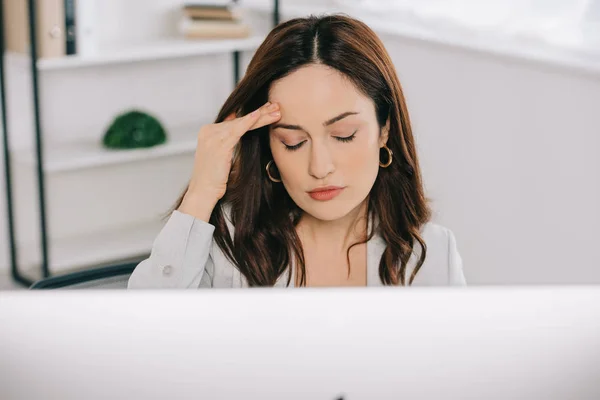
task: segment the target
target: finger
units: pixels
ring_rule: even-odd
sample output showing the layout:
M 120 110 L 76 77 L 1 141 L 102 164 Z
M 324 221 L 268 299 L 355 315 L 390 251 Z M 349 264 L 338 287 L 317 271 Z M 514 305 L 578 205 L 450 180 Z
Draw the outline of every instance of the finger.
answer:
M 281 117 L 280 112 L 275 112 L 277 113 L 272 113 L 263 115 L 255 122 L 253 126 L 246 130 L 240 130 L 242 131 L 234 130 L 236 131 L 227 130 L 223 131 L 222 139 L 224 144 L 227 144 L 227 146 L 234 146 L 238 144 L 242 136 L 249 131 L 250 131 L 272 124 L 278 121 Z
M 279 107 L 277 104 L 266 103 L 265 105 L 241 118 L 239 118 L 227 123 L 232 125 L 230 126 L 231 131 L 236 139 L 238 139 L 248 131 L 261 127 L 274 122 L 280 118 Z
M 274 123 L 282 117 L 278 111 L 277 115 L 267 114 L 262 116 L 256 121 L 252 127 L 243 131 L 235 131 L 225 140 L 231 144 L 238 143 L 244 134 L 248 132 L 268 125 Z
M 250 117 L 252 113 L 247 114 L 241 117 L 237 117 L 235 112 L 230 114 L 221 122 L 216 125 L 227 126 L 234 124 L 238 124 L 248 117 Z M 255 111 L 259 112 L 261 116 L 265 114 L 265 112 L 270 112 L 275 111 L 279 109 L 279 105 L 276 103 L 267 102 L 262 106 Z
M 245 131 L 248 131 L 260 128 L 275 122 L 281 118 L 280 106 L 276 103 L 267 103 L 259 109 L 260 113 L 260 117 L 255 121 L 253 125 Z
M 278 108 L 274 111 L 268 111 L 263 113 L 260 118 L 256 121 L 252 127 L 250 127 L 249 131 L 263 127 L 274 123 L 281 119 L 281 113 Z

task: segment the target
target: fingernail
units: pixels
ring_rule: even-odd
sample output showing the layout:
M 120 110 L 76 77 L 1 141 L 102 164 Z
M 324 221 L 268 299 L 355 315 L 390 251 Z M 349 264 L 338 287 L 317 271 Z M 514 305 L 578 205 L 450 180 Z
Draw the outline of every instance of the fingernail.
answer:
M 269 114 L 269 115 L 274 117 L 278 117 L 280 116 L 280 112 L 278 111 L 276 111 Z
M 269 107 L 272 103 L 269 101 L 264 105 L 267 107 Z
M 259 110 L 256 110 L 252 112 L 251 115 L 253 117 L 257 116 L 259 114 Z

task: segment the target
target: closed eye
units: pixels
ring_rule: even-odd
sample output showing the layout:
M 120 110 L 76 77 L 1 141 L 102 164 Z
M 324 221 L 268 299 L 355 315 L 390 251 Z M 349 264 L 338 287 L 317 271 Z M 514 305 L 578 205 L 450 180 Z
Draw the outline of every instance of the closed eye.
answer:
M 350 135 L 351 136 L 344 137 L 334 136 L 335 139 L 341 142 L 349 142 L 353 140 L 355 138 L 357 131 L 353 131 L 355 132 Z
M 307 141 L 305 140 L 295 145 L 291 145 L 291 146 L 286 144 L 282 142 L 284 145 L 286 150 L 291 151 L 293 151 L 298 149 Z

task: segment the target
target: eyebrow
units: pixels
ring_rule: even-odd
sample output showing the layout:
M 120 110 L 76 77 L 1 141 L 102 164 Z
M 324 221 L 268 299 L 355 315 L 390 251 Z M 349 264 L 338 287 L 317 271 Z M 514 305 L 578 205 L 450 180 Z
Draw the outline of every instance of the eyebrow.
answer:
M 322 126 L 328 126 L 333 124 L 351 115 L 356 115 L 360 113 L 356 112 L 345 112 L 341 114 L 324 122 Z M 293 130 L 300 130 L 307 131 L 299 125 L 293 125 L 281 123 L 271 124 L 271 129 L 281 128 Z

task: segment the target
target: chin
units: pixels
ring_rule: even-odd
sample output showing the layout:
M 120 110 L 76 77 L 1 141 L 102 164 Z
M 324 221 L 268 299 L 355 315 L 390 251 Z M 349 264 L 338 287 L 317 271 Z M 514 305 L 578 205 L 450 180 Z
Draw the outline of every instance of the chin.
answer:
M 322 221 L 334 221 L 343 218 L 355 209 L 361 202 L 351 203 L 347 201 L 337 201 L 335 199 L 326 202 L 310 201 L 299 204 L 300 208 L 306 213 L 315 218 Z

